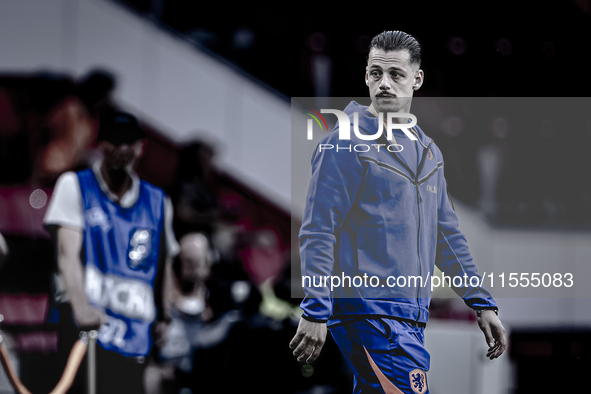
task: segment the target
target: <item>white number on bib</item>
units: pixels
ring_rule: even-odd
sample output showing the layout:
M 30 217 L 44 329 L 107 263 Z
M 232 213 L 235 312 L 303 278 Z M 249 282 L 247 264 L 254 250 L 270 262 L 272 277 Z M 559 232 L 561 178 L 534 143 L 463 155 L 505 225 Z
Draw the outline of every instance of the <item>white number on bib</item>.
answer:
M 125 342 L 124 338 L 127 330 L 127 326 L 125 322 L 119 319 L 115 318 L 111 316 L 107 316 L 107 321 L 101 328 L 99 333 L 98 338 L 103 344 L 107 344 L 111 343 L 116 346 L 120 348 L 124 347 Z

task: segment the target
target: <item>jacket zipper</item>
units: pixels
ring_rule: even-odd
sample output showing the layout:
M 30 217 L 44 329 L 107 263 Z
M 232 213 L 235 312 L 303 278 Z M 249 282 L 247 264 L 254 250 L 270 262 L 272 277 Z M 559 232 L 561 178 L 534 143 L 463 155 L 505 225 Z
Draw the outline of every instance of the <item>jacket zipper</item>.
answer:
M 393 158 L 408 171 L 415 180 L 413 183 L 415 185 L 417 192 L 417 207 L 419 223 L 418 222 L 417 239 L 417 254 L 419 265 L 419 274 L 422 279 L 422 266 L 420 258 L 420 247 L 419 243 L 420 237 L 420 227 L 421 223 L 420 212 L 420 203 L 422 203 L 422 199 L 419 188 L 419 177 L 424 166 L 428 152 L 430 151 L 430 147 L 433 142 L 432 139 L 426 149 L 424 149 L 421 160 L 419 164 L 416 176 L 411 169 L 398 157 L 397 153 L 388 151 Z M 418 309 L 417 322 L 418 324 L 421 313 L 419 299 L 420 285 L 417 289 L 417 295 L 416 299 Z M 386 144 L 387 141 L 383 133 L 376 141 L 381 144 Z M 417 146 L 415 140 L 415 147 Z
M 420 234 L 421 224 L 420 203 L 422 203 L 422 198 L 420 193 L 419 184 L 419 177 L 421 173 L 425 163 L 431 145 L 433 141 L 431 141 L 427 147 L 423 152 L 421 160 L 419 164 L 415 178 L 415 185 L 417 193 L 417 206 L 418 218 L 417 241 L 417 254 L 419 265 L 419 276 L 421 279 L 421 283 L 422 285 L 422 265 L 420 257 Z M 419 302 L 421 285 L 417 286 L 417 300 L 418 314 L 416 320 L 418 324 L 421 314 L 420 304 Z M 415 148 L 417 145 L 415 140 L 415 142 Z
M 417 203 L 418 219 L 417 242 L 417 253 L 419 265 L 419 277 L 423 278 L 422 277 L 422 265 L 420 257 L 420 231 L 421 223 L 420 206 L 420 202 L 422 202 L 422 198 L 420 197 L 420 193 L 418 184 L 416 184 L 417 196 Z M 420 285 L 417 288 L 417 301 L 418 313 L 416 321 L 418 323 L 421 313 L 419 299 Z M 421 281 L 422 283 L 422 278 Z

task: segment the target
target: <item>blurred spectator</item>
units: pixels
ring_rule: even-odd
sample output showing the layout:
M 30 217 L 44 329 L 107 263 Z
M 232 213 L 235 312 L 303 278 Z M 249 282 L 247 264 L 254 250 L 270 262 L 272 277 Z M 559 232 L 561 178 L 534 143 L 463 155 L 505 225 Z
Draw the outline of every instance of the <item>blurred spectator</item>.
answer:
M 263 300 L 258 311 L 247 316 L 233 327 L 226 342 L 224 364 L 218 376 L 232 370 L 232 379 L 225 382 L 221 392 L 241 392 L 247 384 L 257 394 L 270 393 L 348 393 L 352 377 L 335 342 L 329 337 L 320 356 L 313 365 L 299 363 L 292 355 L 292 350 L 284 345 L 295 334 L 301 313 L 299 305 L 300 299 L 291 298 L 291 264 L 282 264 L 283 268 L 274 279 L 276 284 L 272 286 L 270 278 L 260 286 Z
M 85 164 L 85 156 L 97 135 L 100 120 L 108 118 L 114 107 L 110 95 L 115 85 L 114 77 L 103 71 L 92 71 L 78 85 L 68 76 L 55 73 L 43 73 L 33 76 L 15 76 L 0 78 L 0 113 L 2 117 L 0 124 L 0 165 L 0 183 L 13 184 L 29 182 L 36 185 L 52 186 L 58 176 L 64 172 Z
M 174 292 L 170 323 L 160 322 L 157 328 L 158 334 L 157 342 L 159 362 L 154 362 L 146 368 L 144 379 L 146 393 L 178 392 L 181 388 L 191 385 L 190 379 L 193 368 L 193 355 L 197 349 L 210 349 L 223 342 L 234 324 L 241 319 L 241 313 L 236 309 L 229 310 L 215 319 L 213 311 L 209 303 L 209 291 L 205 283 L 211 274 L 211 251 L 206 236 L 200 233 L 188 233 L 180 239 L 180 253 L 174 264 Z
M 30 180 L 32 173 L 39 173 L 38 166 L 45 161 L 44 151 L 50 140 L 51 132 L 46 124 L 52 110 L 67 98 L 73 96 L 74 84 L 72 80 L 66 76 L 54 74 L 41 74 L 33 76 L 10 76 L 0 79 L 0 104 L 2 116 L 0 132 L 0 183 L 7 184 L 13 184 L 24 183 Z
M 181 150 L 178 172 L 179 187 L 176 200 L 175 210 L 176 214 L 175 231 L 178 235 L 190 232 L 203 232 L 211 236 L 218 217 L 218 202 L 216 178 L 214 163 L 215 152 L 212 146 L 204 142 L 197 142 Z
M 116 80 L 114 75 L 107 71 L 99 69 L 95 69 L 90 71 L 81 81 L 77 87 L 77 96 L 85 107 L 89 122 L 91 123 L 93 130 L 93 138 L 96 138 L 101 129 L 107 127 L 112 123 L 118 108 L 112 97 L 116 84 Z M 79 165 L 86 166 L 93 164 L 98 159 L 99 153 L 95 150 L 91 150 Z
M 32 166 L 31 171 L 31 180 L 33 184 L 48 185 L 53 184 L 59 175 L 75 166 L 82 157 L 94 139 L 95 135 L 84 107 L 76 95 L 76 84 L 69 78 L 57 75 L 45 74 L 34 79 L 32 102 L 35 113 L 29 124 L 29 153 Z
M 77 95 L 85 107 L 91 117 L 96 120 L 101 120 L 111 117 L 116 107 L 113 101 L 112 94 L 116 86 L 116 83 L 114 75 L 104 70 L 97 69 L 89 72 L 81 81 L 77 88 Z
M 259 286 L 268 280 L 274 281 L 282 270 L 284 265 L 284 259 L 279 247 L 279 239 L 276 233 L 269 229 L 262 229 L 247 234 L 247 244 L 245 249 L 240 252 L 241 257 L 245 268 L 255 284 Z
M 481 211 L 491 223 L 498 223 L 499 207 L 499 197 L 498 192 L 501 176 L 504 171 L 507 164 L 508 145 L 506 139 L 510 132 L 508 123 L 506 118 L 498 117 L 491 122 L 490 129 L 490 135 L 487 135 L 479 145 L 476 158 L 478 169 L 478 176 L 480 187 L 479 200 L 478 204 Z

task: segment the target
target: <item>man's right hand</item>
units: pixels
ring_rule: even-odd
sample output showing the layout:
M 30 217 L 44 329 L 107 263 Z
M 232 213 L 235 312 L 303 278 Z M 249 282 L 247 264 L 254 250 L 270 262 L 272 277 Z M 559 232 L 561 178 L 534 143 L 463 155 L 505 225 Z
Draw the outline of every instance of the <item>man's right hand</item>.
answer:
M 306 363 L 310 364 L 318 357 L 325 343 L 327 332 L 327 328 L 326 323 L 321 323 L 311 322 L 301 317 L 296 334 L 289 345 L 290 349 L 294 349 L 293 353 L 299 362 L 306 360 Z
M 170 321 L 159 321 L 155 324 L 154 335 L 154 342 L 155 346 L 159 349 L 163 348 L 165 346 L 168 339 L 168 333 L 170 325 Z
M 79 329 L 85 331 L 99 329 L 106 321 L 106 315 L 101 309 L 92 307 L 90 304 L 84 288 L 84 271 L 80 259 L 83 234 L 82 229 L 63 226 L 57 227 L 57 250 L 58 264 L 68 297 L 72 307 L 74 320 Z
M 101 310 L 88 305 L 85 306 L 81 306 L 73 307 L 73 314 L 74 320 L 78 328 L 82 331 L 98 330 L 106 321 L 106 314 Z

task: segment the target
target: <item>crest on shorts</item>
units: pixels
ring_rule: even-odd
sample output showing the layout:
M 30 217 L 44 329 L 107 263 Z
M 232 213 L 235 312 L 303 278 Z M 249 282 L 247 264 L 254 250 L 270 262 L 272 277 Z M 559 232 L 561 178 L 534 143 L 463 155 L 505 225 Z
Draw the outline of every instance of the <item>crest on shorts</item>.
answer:
M 419 369 L 413 369 L 409 374 L 410 382 L 410 386 L 414 392 L 418 394 L 424 394 L 427 390 L 427 383 L 426 374 L 423 370 Z

